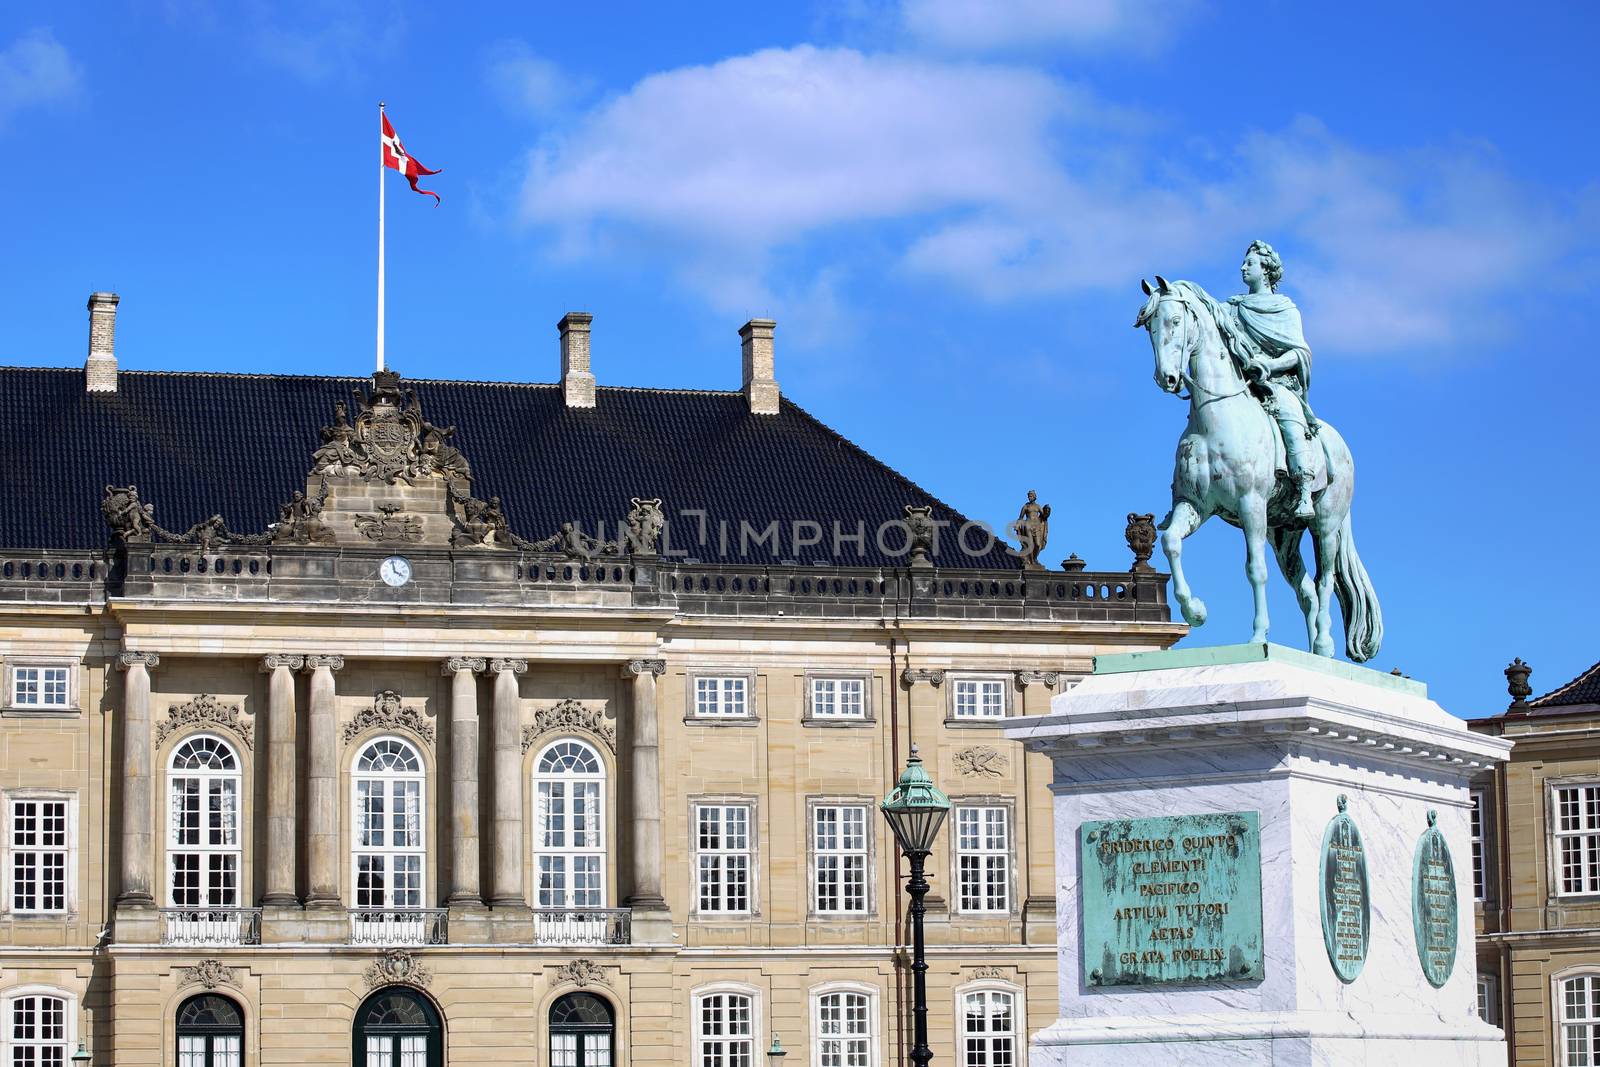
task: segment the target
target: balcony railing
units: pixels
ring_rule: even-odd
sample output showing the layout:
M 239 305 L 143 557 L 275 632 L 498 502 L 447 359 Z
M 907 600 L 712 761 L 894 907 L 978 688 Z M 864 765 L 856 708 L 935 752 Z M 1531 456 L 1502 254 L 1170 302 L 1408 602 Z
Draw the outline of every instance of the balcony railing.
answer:
M 534 941 L 546 945 L 625 945 L 630 943 L 631 929 L 631 911 L 627 909 L 568 909 L 534 908 Z
M 261 943 L 261 908 L 161 908 L 161 943 L 165 945 L 205 946 L 256 945 Z
M 349 910 L 350 922 L 350 944 L 357 945 L 390 946 L 447 944 L 447 909 L 407 909 L 355 908 Z

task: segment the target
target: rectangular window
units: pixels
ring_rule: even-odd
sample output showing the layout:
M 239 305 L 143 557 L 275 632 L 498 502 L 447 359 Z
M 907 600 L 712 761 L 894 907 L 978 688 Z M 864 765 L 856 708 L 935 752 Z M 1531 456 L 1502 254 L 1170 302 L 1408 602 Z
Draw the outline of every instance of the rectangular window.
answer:
M 1478 1014 L 1483 1021 L 1495 1026 L 1500 1026 L 1500 1010 L 1497 979 L 1494 975 L 1478 974 L 1476 980 Z
M 17 799 L 12 801 L 10 823 L 11 889 L 11 907 L 14 912 L 63 913 L 67 910 L 68 832 L 68 801 L 64 799 Z
M 865 719 L 865 678 L 844 678 L 818 677 L 810 679 L 811 717 L 819 719 Z
M 953 684 L 954 714 L 956 718 L 986 719 L 1005 717 L 1005 694 L 1004 681 L 997 679 L 958 679 Z
M 750 834 L 751 806 L 739 804 L 713 804 L 695 806 L 698 910 L 703 913 L 748 913 L 751 909 L 751 857 Z
M 1481 901 L 1486 898 L 1486 878 L 1484 824 L 1484 807 L 1486 800 L 1486 794 L 1476 791 L 1471 794 L 1470 826 L 1471 852 L 1474 900 Z
M 1562 1062 L 1567 1067 L 1593 1067 L 1600 1062 L 1600 975 L 1587 974 L 1561 981 L 1559 1009 L 1561 1038 L 1565 1056 Z
M 1008 808 L 1001 806 L 963 806 L 956 809 L 956 836 L 959 909 L 964 912 L 1008 912 L 1010 907 L 1009 886 L 1010 848 Z
M 695 718 L 743 718 L 749 716 L 748 692 L 749 679 L 744 676 L 699 676 L 694 678 L 695 706 Z
M 865 993 L 837 992 L 822 995 L 817 1000 L 815 1061 L 819 1067 L 867 1067 L 874 1062 L 870 999 Z
M 1013 995 L 1008 992 L 981 990 L 963 996 L 960 1020 L 961 1030 L 961 1067 L 1015 1067 L 1018 1038 Z
M 16 707 L 47 708 L 66 708 L 69 701 L 69 668 L 65 666 L 54 667 L 42 666 L 18 666 L 13 669 L 12 697 L 11 704 Z
M 1556 853 L 1560 864 L 1559 881 L 1559 895 L 1575 895 L 1600 893 L 1600 784 L 1554 788 L 1556 815 Z
M 867 883 L 867 808 L 859 805 L 819 805 L 813 809 L 814 880 L 817 912 L 825 914 L 865 914 L 868 910 Z

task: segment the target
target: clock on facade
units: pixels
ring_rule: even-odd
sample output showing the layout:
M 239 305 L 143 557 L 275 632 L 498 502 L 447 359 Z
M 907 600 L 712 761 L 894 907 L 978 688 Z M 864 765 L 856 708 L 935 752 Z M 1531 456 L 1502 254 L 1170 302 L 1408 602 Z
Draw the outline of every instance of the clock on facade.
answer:
M 410 563 L 406 558 L 399 556 L 392 556 L 383 560 L 380 566 L 379 574 L 384 583 L 392 587 L 402 587 L 410 581 L 412 574 L 412 568 Z

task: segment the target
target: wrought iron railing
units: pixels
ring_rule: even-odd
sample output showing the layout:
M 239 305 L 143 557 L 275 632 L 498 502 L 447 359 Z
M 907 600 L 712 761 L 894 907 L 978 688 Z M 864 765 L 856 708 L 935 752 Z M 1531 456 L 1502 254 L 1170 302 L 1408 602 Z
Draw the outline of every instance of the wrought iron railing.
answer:
M 412 909 L 354 908 L 350 910 L 350 944 L 385 946 L 446 944 L 448 939 L 446 909 Z
M 203 946 L 256 945 L 261 944 L 261 908 L 218 907 L 214 908 L 161 908 L 161 943 L 165 945 Z
M 534 940 L 536 944 L 557 945 L 625 945 L 630 943 L 631 929 L 631 911 L 627 909 L 586 909 L 534 908 Z

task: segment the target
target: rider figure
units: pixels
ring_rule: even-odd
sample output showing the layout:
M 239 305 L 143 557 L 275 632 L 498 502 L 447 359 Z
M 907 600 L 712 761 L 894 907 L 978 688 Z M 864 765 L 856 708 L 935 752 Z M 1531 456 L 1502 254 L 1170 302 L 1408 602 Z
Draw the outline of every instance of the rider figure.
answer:
M 1257 239 L 1247 248 L 1240 274 L 1249 292 L 1231 297 L 1217 321 L 1231 354 L 1239 363 L 1265 408 L 1278 424 L 1284 441 L 1288 474 L 1297 487 L 1295 517 L 1305 520 L 1315 517 L 1310 487 L 1313 478 L 1308 453 L 1318 425 L 1306 399 L 1310 380 L 1311 352 L 1304 338 L 1300 313 L 1292 300 L 1276 291 L 1283 274 L 1282 260 L 1270 245 Z

